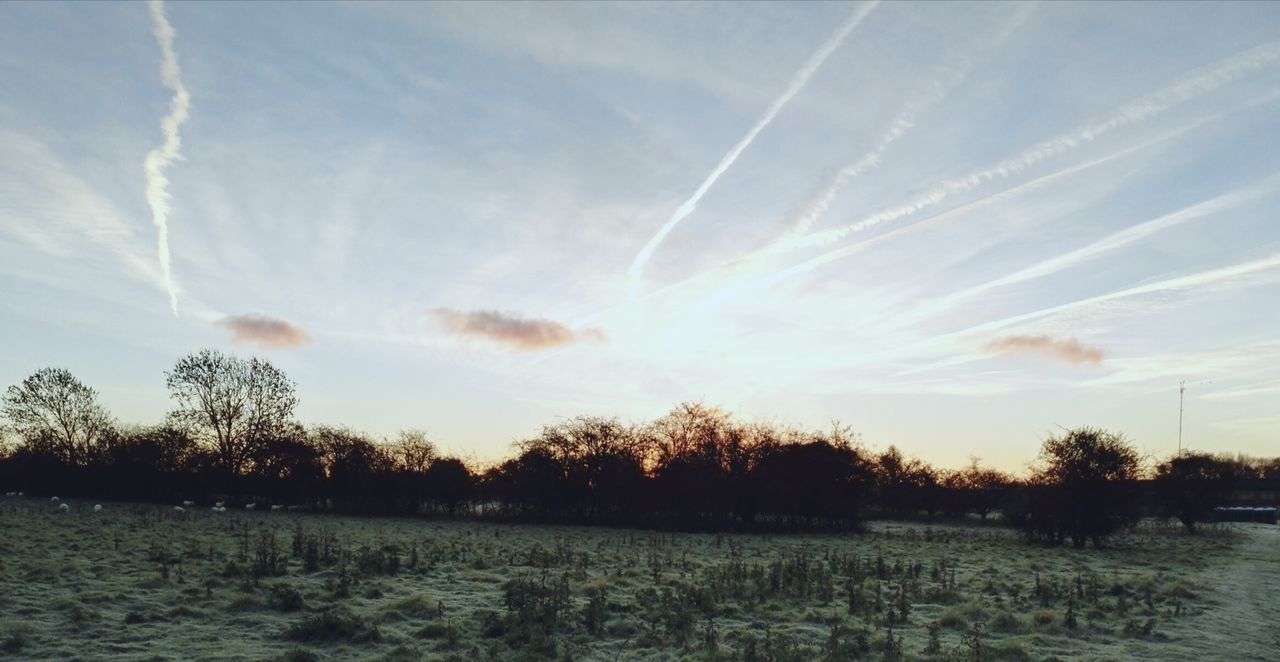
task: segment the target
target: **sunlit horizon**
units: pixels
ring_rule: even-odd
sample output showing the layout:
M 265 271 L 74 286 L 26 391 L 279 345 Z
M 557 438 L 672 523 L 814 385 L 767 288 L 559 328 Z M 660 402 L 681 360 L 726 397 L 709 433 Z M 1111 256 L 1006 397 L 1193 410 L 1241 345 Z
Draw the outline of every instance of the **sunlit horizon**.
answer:
M 267 358 L 297 382 L 302 423 L 345 425 L 379 436 L 420 428 L 444 451 L 488 462 L 510 455 L 510 444 L 568 416 L 589 415 L 652 421 L 686 400 L 721 407 L 739 417 L 819 430 L 839 419 L 873 450 L 893 446 L 940 467 L 963 467 L 974 455 L 995 468 L 1021 473 L 1049 434 L 1081 425 L 1121 432 L 1152 458 L 1185 449 L 1273 456 L 1280 445 L 1280 149 L 1280 15 L 1270 3 L 1166 4 L 1002 3 L 869 3 L 833 4 L 468 4 L 5 3 L 0 11 L 0 197 L 0 389 L 47 365 L 66 368 L 95 389 L 120 423 L 159 424 L 171 407 L 163 376 L 179 357 L 205 347 Z

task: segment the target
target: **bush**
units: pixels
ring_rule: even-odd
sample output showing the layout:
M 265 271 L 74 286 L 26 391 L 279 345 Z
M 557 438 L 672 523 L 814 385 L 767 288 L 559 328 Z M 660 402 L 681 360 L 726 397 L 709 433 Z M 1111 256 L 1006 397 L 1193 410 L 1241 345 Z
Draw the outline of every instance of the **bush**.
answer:
M 295 648 L 274 659 L 278 662 L 319 662 L 321 658 L 315 653 L 306 649 L 299 648 Z
M 1040 467 L 1025 488 L 1020 502 L 1009 508 L 1010 519 L 1031 538 L 1059 545 L 1069 539 L 1074 547 L 1082 548 L 1091 540 L 1097 548 L 1106 537 L 1136 522 L 1138 514 L 1136 481 L 1141 473 L 1138 453 L 1123 436 L 1092 428 L 1075 428 L 1060 437 L 1051 437 L 1044 442 L 1039 459 Z
M 285 584 L 278 584 L 271 587 L 267 602 L 271 608 L 278 611 L 287 612 L 297 611 L 303 608 L 304 604 L 304 599 L 301 593 L 296 589 Z
M 16 654 L 20 652 L 31 645 L 31 640 L 25 631 L 16 628 L 9 631 L 0 642 L 0 652 L 11 654 Z
M 287 629 L 284 634 L 285 638 L 296 641 L 310 642 L 341 641 L 356 643 L 381 641 L 381 634 L 377 626 L 361 618 L 344 608 L 332 608 L 319 613 L 310 615 Z

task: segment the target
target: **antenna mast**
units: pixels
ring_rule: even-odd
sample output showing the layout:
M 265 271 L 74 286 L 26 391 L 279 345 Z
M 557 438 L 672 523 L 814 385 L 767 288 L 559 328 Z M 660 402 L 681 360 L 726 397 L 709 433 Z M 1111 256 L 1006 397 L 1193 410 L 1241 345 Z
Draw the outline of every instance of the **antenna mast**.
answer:
M 1179 416 L 1178 439 L 1178 456 L 1181 456 L 1182 452 L 1182 440 L 1183 418 L 1185 387 L 1185 379 L 1180 382 L 1179 395 Z

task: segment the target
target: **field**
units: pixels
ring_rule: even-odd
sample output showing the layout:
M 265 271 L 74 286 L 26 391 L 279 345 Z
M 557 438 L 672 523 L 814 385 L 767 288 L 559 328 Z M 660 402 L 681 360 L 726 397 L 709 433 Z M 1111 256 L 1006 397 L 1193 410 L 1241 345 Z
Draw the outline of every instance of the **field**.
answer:
M 0 501 L 0 657 L 8 659 L 547 659 L 1273 659 L 1280 646 L 1280 526 L 1241 524 L 1208 529 L 1196 538 L 1160 525 L 1146 524 L 1100 551 L 1029 546 L 1006 529 L 984 526 L 871 523 L 862 535 L 723 535 L 251 512 L 212 513 L 206 505 L 180 513 L 171 508 L 108 503 L 96 514 L 91 503 L 72 502 L 67 513 L 45 499 L 11 497 Z

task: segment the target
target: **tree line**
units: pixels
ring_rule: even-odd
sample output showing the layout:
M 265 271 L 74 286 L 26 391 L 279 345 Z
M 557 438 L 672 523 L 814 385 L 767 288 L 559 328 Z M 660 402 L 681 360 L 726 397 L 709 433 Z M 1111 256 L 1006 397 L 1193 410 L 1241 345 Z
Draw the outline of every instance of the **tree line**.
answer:
M 382 441 L 346 427 L 303 426 L 295 420 L 296 384 L 268 361 L 205 350 L 180 358 L 164 378 L 174 406 L 161 425 L 119 426 L 98 401 L 97 392 L 63 369 L 45 368 L 6 390 L 0 408 L 8 440 L 0 451 L 0 481 L 6 491 L 162 502 L 184 500 L 264 502 L 328 512 L 483 517 L 512 520 L 706 530 L 851 529 L 866 517 L 927 518 L 972 516 L 985 519 L 994 513 L 1032 538 L 1052 544 L 1096 545 L 1146 514 L 1178 518 L 1192 533 L 1244 479 L 1280 479 L 1280 459 L 1254 460 L 1187 452 L 1147 470 L 1133 446 L 1120 435 L 1094 428 L 1071 429 L 1046 439 L 1031 474 L 1019 478 L 973 462 L 961 470 L 940 470 L 893 447 L 877 454 L 865 449 L 851 429 L 834 422 L 828 429 L 812 431 L 739 420 L 718 408 L 684 402 L 658 420 L 634 425 L 612 418 L 580 416 L 546 426 L 537 435 L 514 444 L 514 457 L 484 468 L 441 454 L 422 432 L 409 430 Z

